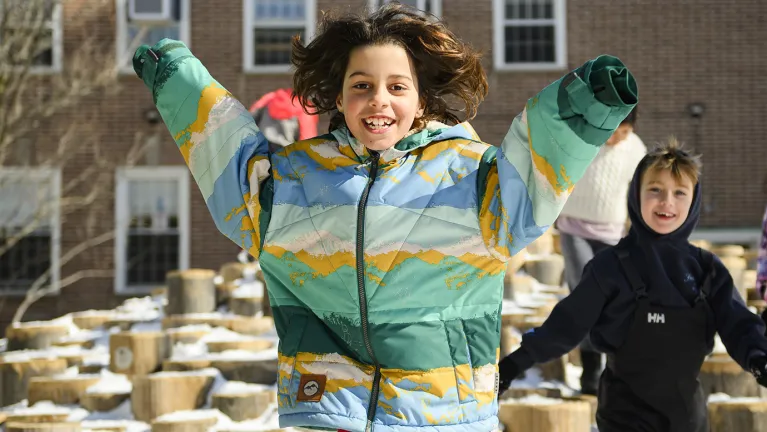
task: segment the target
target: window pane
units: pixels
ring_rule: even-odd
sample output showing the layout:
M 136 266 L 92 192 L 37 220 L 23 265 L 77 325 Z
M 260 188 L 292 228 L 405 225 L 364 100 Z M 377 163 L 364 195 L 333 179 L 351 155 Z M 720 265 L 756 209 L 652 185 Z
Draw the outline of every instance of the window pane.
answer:
M 53 34 L 51 29 L 43 29 L 35 30 L 5 26 L 0 34 L 0 40 L 7 50 L 8 54 L 7 60 L 10 64 L 23 65 L 29 64 L 35 66 L 52 66 L 53 62 Z M 30 43 L 31 51 L 28 56 L 24 51 L 24 47 Z
M 146 44 L 152 45 L 164 38 L 168 38 L 176 40 L 180 40 L 180 29 L 178 25 L 170 25 L 168 26 L 160 26 L 147 28 L 145 35 L 140 41 L 136 41 L 137 45 Z M 141 30 L 141 26 L 130 24 L 128 26 L 128 39 L 126 43 L 132 43 L 134 40 Z
M 129 286 L 164 284 L 167 272 L 177 270 L 179 266 L 179 245 L 180 237 L 178 233 L 171 233 L 156 235 L 145 233 L 134 233 L 128 235 L 127 248 L 127 256 L 128 256 L 126 281 Z
M 21 237 L 18 242 L 0 257 L 0 292 L 14 290 L 12 291 L 26 290 L 51 267 L 51 234 L 46 230 L 42 230 Z M 0 246 L 11 240 L 16 241 L 19 234 L 16 230 L 0 229 Z
M 505 29 L 505 61 L 508 63 L 549 63 L 555 61 L 554 26 L 507 26 Z
M 43 228 L 49 227 L 52 214 L 55 209 L 56 198 L 47 180 L 38 180 L 21 175 L 13 177 L 0 177 L 0 228 L 18 229 L 23 228 L 34 222 L 36 227 Z
M 276 19 L 277 20 L 304 20 L 306 16 L 305 4 L 305 0 L 254 0 L 254 17 L 258 20 Z
M 137 4 L 137 10 L 144 12 L 157 12 L 161 11 L 160 2 L 156 0 L 137 0 L 143 3 L 152 4 L 141 8 L 139 8 Z M 171 0 L 171 15 L 176 22 L 175 24 L 181 21 L 181 4 L 182 0 Z M 132 20 L 128 11 L 130 6 L 128 1 L 125 1 L 125 17 L 129 24 Z M 159 24 L 159 27 L 166 27 L 166 25 Z M 147 23 L 142 23 L 142 27 L 148 25 Z M 151 43 L 153 44 L 158 40 L 156 40 Z
M 553 2 L 557 0 L 506 0 L 504 7 L 505 19 L 549 19 L 553 18 Z
M 254 31 L 254 61 L 255 65 L 289 65 L 291 53 L 291 40 L 294 35 L 300 35 L 303 40 L 304 28 L 282 29 L 262 29 L 256 28 Z

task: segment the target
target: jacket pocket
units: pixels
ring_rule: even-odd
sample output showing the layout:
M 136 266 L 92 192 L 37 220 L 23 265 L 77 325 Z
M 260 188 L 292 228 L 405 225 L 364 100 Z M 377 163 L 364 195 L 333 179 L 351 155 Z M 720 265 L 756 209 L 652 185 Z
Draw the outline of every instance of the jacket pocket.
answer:
M 444 323 L 448 344 L 454 370 L 458 400 L 460 404 L 476 402 L 474 392 L 474 374 L 469 346 L 462 320 L 458 319 L 457 320 L 445 321 Z
M 279 373 L 278 382 L 278 405 L 284 407 L 292 407 L 296 405 L 295 392 L 292 390 L 294 386 L 294 373 L 296 365 L 296 359 L 307 322 L 307 315 L 299 314 L 291 316 L 285 337 L 280 340 L 279 347 L 279 362 L 278 369 Z

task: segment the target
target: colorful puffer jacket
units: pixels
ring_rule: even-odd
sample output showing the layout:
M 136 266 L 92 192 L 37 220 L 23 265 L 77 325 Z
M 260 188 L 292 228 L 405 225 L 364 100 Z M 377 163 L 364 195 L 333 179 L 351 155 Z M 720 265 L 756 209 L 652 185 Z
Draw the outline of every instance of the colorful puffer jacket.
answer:
M 497 427 L 496 376 L 500 334 L 500 309 L 506 260 L 537 237 L 554 221 L 571 190 L 599 149 L 636 103 L 636 86 L 627 69 L 614 57 L 602 56 L 542 90 L 514 120 L 500 149 L 481 142 L 467 123 L 449 127 L 437 124 L 416 132 L 382 153 L 371 153 L 343 128 L 324 136 L 295 143 L 272 154 L 247 110 L 224 89 L 182 43 L 165 39 L 150 49 L 144 45 L 134 56 L 134 69 L 151 90 L 156 104 L 201 191 L 219 230 L 259 259 L 265 276 L 280 341 L 278 391 L 280 425 L 356 431 L 490 431 Z

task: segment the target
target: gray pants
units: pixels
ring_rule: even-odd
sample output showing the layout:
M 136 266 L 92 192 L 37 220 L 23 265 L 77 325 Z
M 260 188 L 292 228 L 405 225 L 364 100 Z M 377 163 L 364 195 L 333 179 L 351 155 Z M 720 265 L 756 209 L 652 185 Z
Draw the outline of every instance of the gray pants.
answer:
M 565 263 L 564 276 L 571 293 L 579 283 L 585 266 L 594 256 L 597 252 L 610 246 L 611 245 L 598 241 L 579 237 L 564 233 L 560 233 L 560 244 Z M 596 351 L 592 345 L 588 334 L 580 345 L 581 351 Z

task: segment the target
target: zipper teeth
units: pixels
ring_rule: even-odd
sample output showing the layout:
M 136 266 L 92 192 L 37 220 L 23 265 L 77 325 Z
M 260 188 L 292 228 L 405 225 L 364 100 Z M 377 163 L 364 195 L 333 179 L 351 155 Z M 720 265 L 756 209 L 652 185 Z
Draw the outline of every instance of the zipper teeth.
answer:
M 357 243 L 356 251 L 358 291 L 360 306 L 360 314 L 363 339 L 367 352 L 375 366 L 374 378 L 372 383 L 370 403 L 368 409 L 368 419 L 366 430 L 371 430 L 377 404 L 379 392 L 380 370 L 380 366 L 376 358 L 371 344 L 369 338 L 369 333 L 367 317 L 367 311 L 366 296 L 364 280 L 364 231 L 365 211 L 368 199 L 370 189 L 375 181 L 378 168 L 378 154 L 374 154 L 371 158 L 371 162 L 370 177 L 360 198 L 359 205 L 357 223 Z

